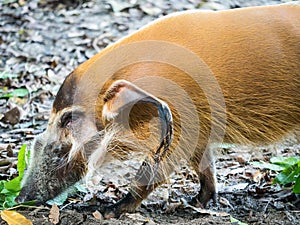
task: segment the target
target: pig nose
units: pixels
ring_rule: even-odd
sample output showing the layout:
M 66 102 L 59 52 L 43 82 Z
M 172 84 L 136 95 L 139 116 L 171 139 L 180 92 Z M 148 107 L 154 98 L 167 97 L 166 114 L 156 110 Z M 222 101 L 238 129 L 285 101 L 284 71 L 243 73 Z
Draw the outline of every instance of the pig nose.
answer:
M 16 203 L 20 204 L 25 202 L 25 196 L 22 196 L 20 195 L 16 197 L 15 202 L 18 202 Z
M 35 193 L 34 195 L 32 191 L 33 190 L 29 190 L 25 187 L 26 188 L 22 188 L 19 194 L 15 199 L 16 202 L 20 204 L 23 203 L 30 201 L 32 201 L 36 199 Z
M 28 202 L 29 203 L 36 205 L 41 205 L 42 203 L 41 201 L 33 198 L 29 195 L 21 195 L 23 194 L 20 195 L 15 198 L 15 202 L 19 204 L 26 203 Z

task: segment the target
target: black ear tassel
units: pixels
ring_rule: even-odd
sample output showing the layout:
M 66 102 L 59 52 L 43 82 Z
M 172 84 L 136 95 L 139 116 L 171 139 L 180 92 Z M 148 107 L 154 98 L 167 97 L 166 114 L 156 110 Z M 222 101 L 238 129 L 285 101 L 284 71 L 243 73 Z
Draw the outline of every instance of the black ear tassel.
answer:
M 149 96 L 141 101 L 150 102 L 155 105 L 158 109 L 158 114 L 160 119 L 161 125 L 161 134 L 160 143 L 153 157 L 154 163 L 153 168 L 153 172 L 150 179 L 147 188 L 148 190 L 154 181 L 155 182 L 154 180 L 157 174 L 160 162 L 166 155 L 168 151 L 172 141 L 173 135 L 173 123 L 172 114 L 167 104 L 151 97 L 152 96 Z

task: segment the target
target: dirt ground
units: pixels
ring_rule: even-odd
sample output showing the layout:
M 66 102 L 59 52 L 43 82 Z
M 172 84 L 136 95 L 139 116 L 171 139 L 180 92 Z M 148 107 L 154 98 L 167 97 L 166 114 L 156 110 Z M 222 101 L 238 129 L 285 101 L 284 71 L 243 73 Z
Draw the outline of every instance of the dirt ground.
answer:
M 65 76 L 80 64 L 114 41 L 159 17 L 178 11 L 197 8 L 215 10 L 219 10 L 257 5 L 276 4 L 287 1 L 267 0 L 253 0 L 247 1 L 237 0 L 215 1 L 185 0 L 135 0 L 125 1 L 117 0 L 65 1 L 47 0 L 2 0 L 0 4 L 0 73 L 4 72 L 17 75 L 8 79 L 0 79 L 0 85 L 10 90 L 18 88 L 26 88 L 31 95 L 24 97 L 0 98 L 0 179 L 10 179 L 16 175 L 16 158 L 18 150 L 23 143 L 30 143 L 34 137 L 45 129 L 53 99 Z M 117 163 L 108 170 L 115 171 L 114 179 L 105 178 L 98 194 L 94 196 L 82 193 L 76 194 L 60 207 L 59 224 L 109 224 L 113 225 L 142 224 L 238 224 L 230 221 L 231 216 L 245 223 L 252 224 L 300 224 L 300 197 L 291 193 L 291 188 L 272 185 L 272 179 L 276 176 L 272 172 L 255 168 L 251 165 L 251 161 L 268 161 L 272 155 L 294 156 L 300 154 L 300 142 L 296 133 L 284 141 L 273 146 L 263 146 L 254 148 L 250 146 L 222 146 L 217 163 L 219 194 L 216 204 L 210 203 L 209 207 L 205 210 L 191 206 L 185 200 L 196 194 L 199 187 L 195 173 L 185 166 L 180 167 L 172 175 L 169 183 L 163 185 L 144 201 L 136 213 L 123 215 L 118 219 L 104 220 L 92 214 L 102 205 L 111 203 L 121 197 L 126 191 L 130 178 L 126 163 Z M 49 219 L 51 205 L 46 206 L 18 208 L 18 212 L 23 214 L 35 224 L 52 224 Z M 0 219 L 0 225 L 7 224 Z
M 93 200 L 83 201 L 85 194 L 79 194 L 72 197 L 62 206 L 60 206 L 60 224 L 87 224 L 85 225 L 98 224 L 120 225 L 129 224 L 149 224 L 206 224 L 237 224 L 230 222 L 230 216 L 248 224 L 268 224 L 272 225 L 281 224 L 299 224 L 300 214 L 300 198 L 291 192 L 291 188 L 288 187 L 284 188 L 272 184 L 271 180 L 276 175 L 269 171 L 257 169 L 250 165 L 249 161 L 256 160 L 268 160 L 276 148 L 276 154 L 280 154 L 286 156 L 299 155 L 300 145 L 295 136 L 291 136 L 289 139 L 274 146 L 252 148 L 248 146 L 233 146 L 229 148 L 223 148 L 222 155 L 218 156 L 217 167 L 218 173 L 217 177 L 218 181 L 219 193 L 217 203 L 210 202 L 209 207 L 205 210 L 191 206 L 185 200 L 196 194 L 199 188 L 195 173 L 187 167 L 180 167 L 171 175 L 170 182 L 155 190 L 135 213 L 122 215 L 119 219 L 104 220 L 92 214 L 104 205 L 114 202 L 111 197 L 115 197 L 117 192 L 124 191 L 128 186 L 113 187 L 110 191 L 105 191 L 95 196 Z M 32 220 L 34 224 L 53 224 L 49 222 L 50 210 L 51 206 L 40 206 L 42 207 L 25 208 L 16 210 Z M 125 169 L 123 164 L 117 164 L 113 166 L 116 172 L 110 181 L 114 183 L 124 182 L 124 174 L 118 172 Z M 104 182 L 103 187 L 108 186 L 110 182 Z

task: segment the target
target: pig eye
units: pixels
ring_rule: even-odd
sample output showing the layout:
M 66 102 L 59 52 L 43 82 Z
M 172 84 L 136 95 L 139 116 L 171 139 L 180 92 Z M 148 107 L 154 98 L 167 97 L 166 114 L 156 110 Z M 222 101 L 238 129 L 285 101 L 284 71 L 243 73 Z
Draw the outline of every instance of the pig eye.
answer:
M 71 124 L 75 122 L 84 115 L 84 113 L 79 111 L 74 111 L 72 112 L 68 112 L 64 113 L 62 117 L 61 116 L 61 121 L 60 125 L 62 128 L 66 128 L 70 127 Z

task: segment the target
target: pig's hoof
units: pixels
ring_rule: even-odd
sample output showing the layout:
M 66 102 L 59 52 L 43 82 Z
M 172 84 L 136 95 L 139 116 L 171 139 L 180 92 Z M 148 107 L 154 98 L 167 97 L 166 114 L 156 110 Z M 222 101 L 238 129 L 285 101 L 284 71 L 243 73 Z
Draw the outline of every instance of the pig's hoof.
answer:
M 213 205 L 216 206 L 218 205 L 217 197 L 217 193 L 214 193 L 210 195 L 202 195 L 204 194 L 200 192 L 198 195 L 192 197 L 186 198 L 185 198 L 183 203 L 186 203 L 190 205 L 194 206 L 198 208 L 202 208 L 202 209 L 206 208 L 210 200 L 213 200 Z M 207 197 L 208 196 L 210 197 Z
M 191 205 L 195 207 L 204 209 L 205 208 L 202 203 L 201 203 L 197 197 L 198 196 L 194 196 L 192 197 L 188 197 L 181 199 L 181 200 L 184 205 Z

